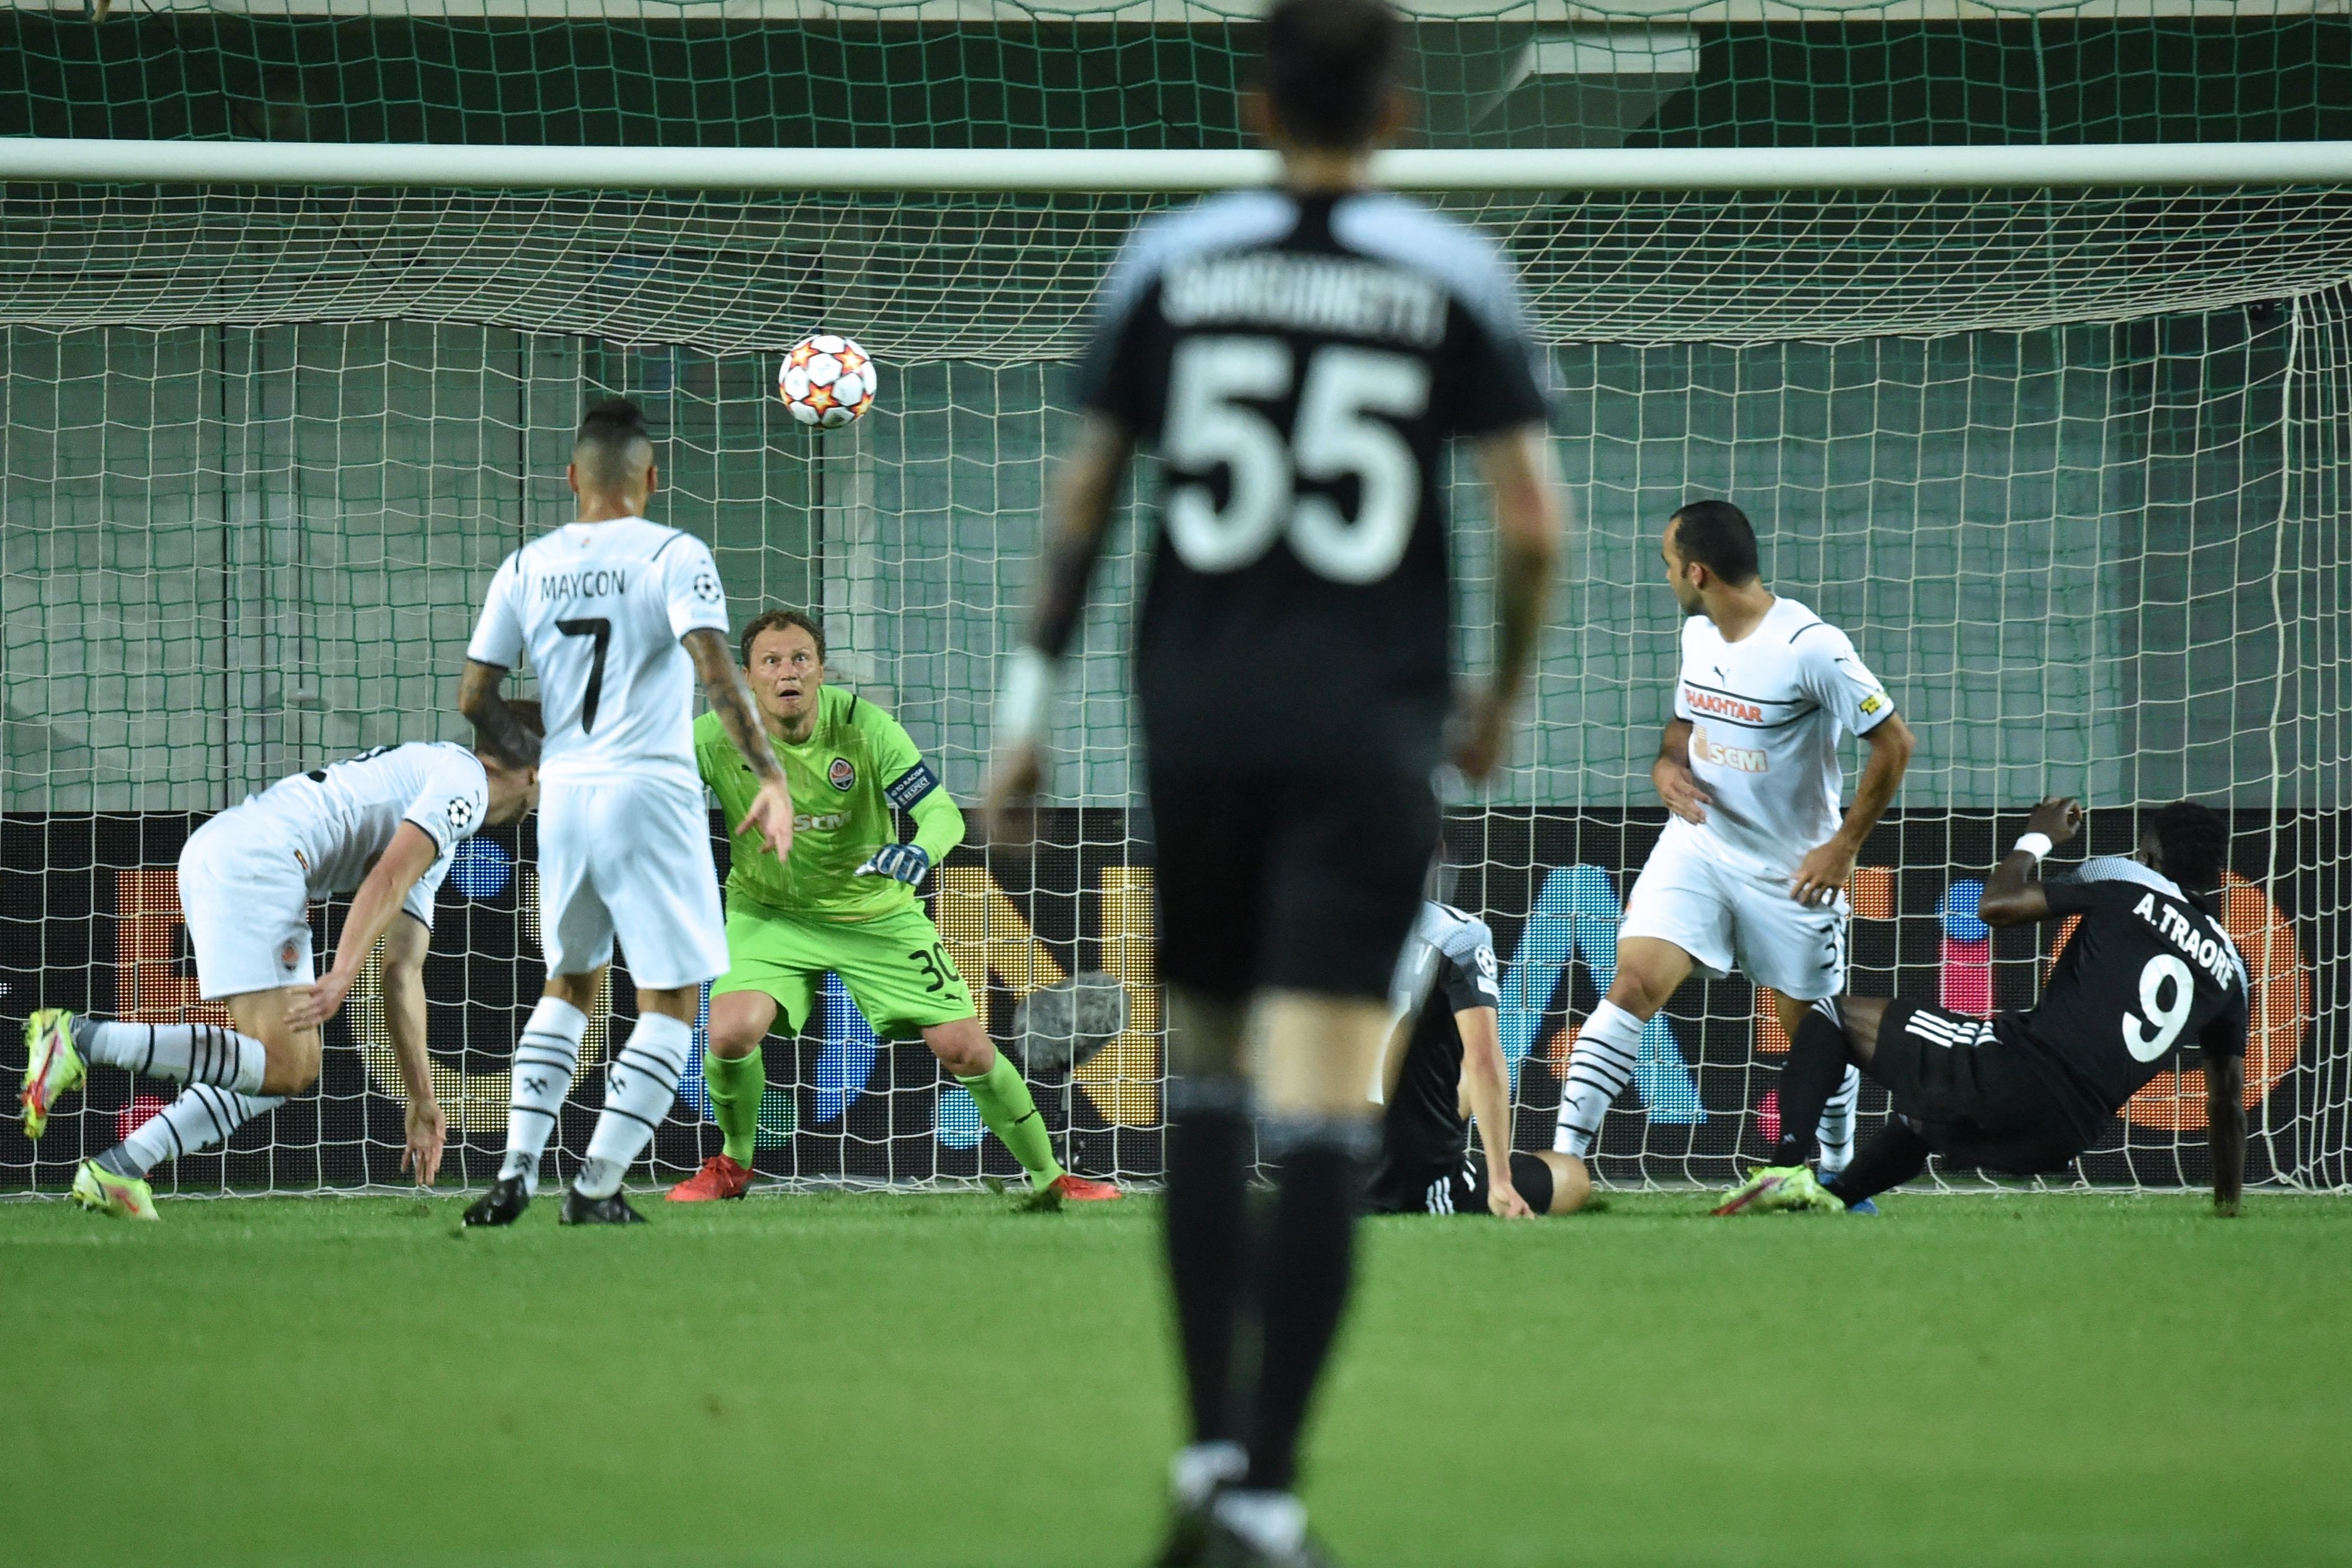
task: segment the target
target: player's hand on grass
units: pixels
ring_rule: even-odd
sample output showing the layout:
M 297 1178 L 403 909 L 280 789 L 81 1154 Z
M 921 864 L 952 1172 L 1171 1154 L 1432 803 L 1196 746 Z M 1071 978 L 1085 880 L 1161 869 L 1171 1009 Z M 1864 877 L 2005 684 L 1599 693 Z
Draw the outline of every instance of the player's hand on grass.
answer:
M 1703 824 L 1706 819 L 1706 806 L 1712 804 L 1712 799 L 1700 785 L 1692 770 L 1685 764 L 1661 757 L 1653 770 L 1654 784 L 1663 802 L 1675 816 L 1694 825 Z
M 1462 703 L 1453 728 L 1453 761 L 1457 770 L 1471 783 L 1483 782 L 1501 763 L 1507 748 L 1512 716 L 1510 703 L 1489 687 L 1475 691 Z
M 1507 1183 L 1497 1184 L 1490 1180 L 1488 1200 L 1490 1214 L 1498 1219 L 1536 1218 L 1535 1213 L 1523 1197 Z
M 789 855 L 793 835 L 793 807 L 787 784 L 780 774 L 761 784 L 737 830 L 756 832 L 780 859 Z
M 313 984 L 299 988 L 288 1010 L 287 1022 L 292 1028 L 321 1027 L 338 1013 L 356 979 L 356 973 L 345 973 L 339 967 L 332 967 Z
M 446 1115 L 436 1102 L 412 1095 L 406 1116 L 406 1140 L 400 1168 L 404 1172 L 414 1169 L 417 1184 L 427 1187 L 434 1184 L 443 1156 L 446 1133 Z
M 992 843 L 1020 843 L 1024 837 L 1020 818 L 1032 807 L 1045 780 L 1045 762 L 1043 745 L 1033 743 L 1009 745 L 1000 750 L 992 766 L 984 797 L 984 817 Z
M 2077 835 L 2084 822 L 2084 812 L 2078 801 L 2071 797 L 2048 797 L 2037 805 L 2028 816 L 2025 832 L 2046 835 L 2053 846 L 2063 845 Z
M 889 844 L 882 847 L 853 873 L 857 877 L 878 876 L 889 878 L 913 887 L 919 887 L 931 868 L 929 852 L 913 844 Z
M 1856 852 L 1834 837 L 1811 850 L 1802 860 L 1792 879 L 1791 899 L 1811 908 L 1833 904 L 1839 892 L 1847 888 L 1856 865 Z

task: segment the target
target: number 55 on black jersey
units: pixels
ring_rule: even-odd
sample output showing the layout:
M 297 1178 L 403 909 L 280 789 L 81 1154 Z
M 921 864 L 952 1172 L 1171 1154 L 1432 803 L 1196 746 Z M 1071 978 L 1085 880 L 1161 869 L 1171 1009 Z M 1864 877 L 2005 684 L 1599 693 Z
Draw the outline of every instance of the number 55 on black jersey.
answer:
M 1156 447 L 1166 470 L 1159 534 L 1138 642 L 1138 687 L 1147 730 L 1162 748 L 1177 736 L 1210 737 L 1237 762 L 1366 756 L 1423 773 L 1436 762 L 1453 660 L 1452 597 L 1440 457 L 1444 443 L 1541 423 L 1547 408 L 1515 284 L 1502 258 L 1486 238 L 1403 197 L 1376 193 L 1311 196 L 1255 191 L 1219 198 L 1140 226 L 1106 284 L 1077 387 L 1080 403 Z

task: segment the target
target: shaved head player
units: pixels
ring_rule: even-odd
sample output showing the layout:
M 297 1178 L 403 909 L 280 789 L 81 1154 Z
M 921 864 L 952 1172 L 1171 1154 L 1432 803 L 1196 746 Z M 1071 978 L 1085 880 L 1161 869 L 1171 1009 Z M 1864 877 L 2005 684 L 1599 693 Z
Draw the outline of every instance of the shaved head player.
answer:
M 1078 387 L 1085 420 L 1052 500 L 1044 591 L 999 704 L 993 816 L 1038 786 L 1051 691 L 1131 455 L 1156 447 L 1167 478 L 1135 659 L 1157 858 L 1159 963 L 1170 1002 L 1166 1240 L 1193 1431 L 1171 1468 L 1174 1522 L 1163 1562 L 1305 1566 L 1323 1562 L 1294 1489 L 1299 1431 L 1349 1295 L 1353 1226 L 1377 1133 L 1367 1097 L 1391 1024 L 1388 986 L 1417 913 L 1440 820 L 1432 782 L 1454 698 L 1452 597 L 1441 451 L 1461 438 L 1492 494 L 1502 620 L 1494 675 L 1470 696 L 1454 760 L 1474 779 L 1496 765 L 1549 595 L 1562 516 L 1543 451 L 1546 401 L 1511 270 L 1490 241 L 1424 207 L 1370 186 L 1370 160 L 1403 125 L 1401 23 L 1379 0 L 1281 0 L 1267 16 L 1257 121 L 1283 161 L 1281 188 L 1229 194 L 1139 226 L 1102 289 Z M 1274 1163 L 1277 1190 L 1264 1235 L 1254 1235 L 1245 1186 L 1255 1151 Z M 1241 1046 L 1253 1014 L 1265 1043 L 1254 1070 Z M 1236 1387 L 1237 1345 L 1254 1345 L 1254 1376 Z

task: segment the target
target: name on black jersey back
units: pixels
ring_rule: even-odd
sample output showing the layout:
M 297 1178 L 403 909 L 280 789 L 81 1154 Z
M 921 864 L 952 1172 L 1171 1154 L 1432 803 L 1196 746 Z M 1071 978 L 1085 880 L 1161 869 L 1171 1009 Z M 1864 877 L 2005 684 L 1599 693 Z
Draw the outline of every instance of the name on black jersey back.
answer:
M 1188 258 L 1171 268 L 1165 279 L 1160 309 L 1171 326 L 1244 322 L 1292 331 L 1359 339 L 1383 339 L 1424 348 L 1436 346 L 1444 337 L 1447 303 L 1444 290 L 1429 279 L 1371 262 L 1323 255 L 1273 252 L 1249 252 Z
M 2174 905 L 2159 902 L 2152 892 L 2142 897 L 2132 911 L 2184 955 L 2205 971 L 2226 991 L 2235 979 L 2235 962 L 2230 948 L 2210 931 L 2201 931 Z

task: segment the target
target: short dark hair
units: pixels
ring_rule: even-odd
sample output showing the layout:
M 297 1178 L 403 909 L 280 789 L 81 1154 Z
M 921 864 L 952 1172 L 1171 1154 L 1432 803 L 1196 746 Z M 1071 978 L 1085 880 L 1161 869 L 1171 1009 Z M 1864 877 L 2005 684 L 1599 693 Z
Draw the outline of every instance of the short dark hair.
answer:
M 588 468 L 590 482 L 602 485 L 616 485 L 633 477 L 632 471 L 638 461 L 650 461 L 651 439 L 644 413 L 629 399 L 615 397 L 599 402 L 585 410 L 574 437 L 572 461 Z M 642 458 L 635 450 L 641 443 L 646 449 Z
M 541 703 L 539 699 L 508 698 L 505 704 L 523 729 L 533 737 L 543 739 L 545 731 Z M 478 725 L 475 730 L 475 752 L 489 757 L 502 766 L 511 768 L 532 765 L 530 761 L 510 757 L 495 742 L 488 732 Z
M 2146 821 L 2146 832 L 2156 839 L 2162 854 L 2162 873 L 2190 893 L 2206 894 L 2219 888 L 2229 855 L 2231 834 L 2228 820 L 2213 809 L 2185 799 L 2162 807 Z
M 803 629 L 814 638 L 820 662 L 824 661 L 826 651 L 825 637 L 820 625 L 807 613 L 793 607 L 779 607 L 761 614 L 745 626 L 740 637 L 740 662 L 744 668 L 749 668 L 754 640 L 763 632 L 789 626 Z
M 1394 12 L 1381 0 L 1279 0 L 1265 19 L 1261 83 L 1274 121 L 1286 136 L 1307 148 L 1350 152 L 1370 142 L 1399 68 L 1403 30 Z
M 1702 500 L 1685 503 L 1673 514 L 1675 548 L 1685 562 L 1704 565 L 1727 586 L 1741 586 L 1756 580 L 1759 574 L 1758 543 L 1753 527 L 1742 510 L 1727 500 Z

